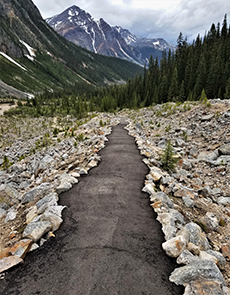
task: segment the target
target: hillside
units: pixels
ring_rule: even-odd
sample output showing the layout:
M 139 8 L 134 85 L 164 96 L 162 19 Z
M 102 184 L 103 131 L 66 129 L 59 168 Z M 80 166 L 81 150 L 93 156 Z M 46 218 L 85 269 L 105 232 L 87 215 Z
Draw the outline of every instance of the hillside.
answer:
M 53 90 L 84 81 L 94 85 L 102 85 L 109 82 L 126 81 L 129 77 L 134 77 L 136 73 L 142 73 L 141 67 L 119 59 L 109 58 L 95 54 L 73 44 L 69 42 L 54 31 L 42 18 L 38 10 L 31 0 L 0 0 L 0 80 L 9 85 L 23 92 L 35 93 L 42 91 L 47 88 Z M 6 95 L 7 91 L 0 87 L 0 96 Z M 10 87 L 8 91 L 10 95 Z

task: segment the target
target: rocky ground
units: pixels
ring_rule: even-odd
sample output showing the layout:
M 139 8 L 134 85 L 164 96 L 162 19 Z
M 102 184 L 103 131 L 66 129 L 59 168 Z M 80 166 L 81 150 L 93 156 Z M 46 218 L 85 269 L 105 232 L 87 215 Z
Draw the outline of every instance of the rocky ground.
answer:
M 230 237 L 229 233 L 230 223 L 230 191 L 229 187 L 230 175 L 229 171 L 230 161 L 230 105 L 228 101 L 213 100 L 205 103 L 189 103 L 179 104 L 169 103 L 135 111 L 126 110 L 116 115 L 102 114 L 80 121 L 69 118 L 41 118 L 37 119 L 25 118 L 10 118 L 0 117 L 1 133 L 0 165 L 4 168 L 0 172 L 0 249 L 0 272 L 4 273 L 10 266 L 21 262 L 27 251 L 38 247 L 57 230 L 62 221 L 61 213 L 64 208 L 58 205 L 58 194 L 71 188 L 81 174 L 85 174 L 101 160 L 96 153 L 105 145 L 106 137 L 111 131 L 111 126 L 117 124 L 121 117 L 126 118 L 130 124 L 126 127 L 135 138 L 141 154 L 145 156 L 144 161 L 150 171 L 146 177 L 145 192 L 149 193 L 152 206 L 158 216 L 166 241 L 162 246 L 168 255 L 176 258 L 180 267 L 172 273 L 169 280 L 186 287 L 184 294 L 228 294 L 230 285 Z M 175 171 L 167 172 L 161 168 L 161 155 L 170 139 L 176 155 L 179 160 Z

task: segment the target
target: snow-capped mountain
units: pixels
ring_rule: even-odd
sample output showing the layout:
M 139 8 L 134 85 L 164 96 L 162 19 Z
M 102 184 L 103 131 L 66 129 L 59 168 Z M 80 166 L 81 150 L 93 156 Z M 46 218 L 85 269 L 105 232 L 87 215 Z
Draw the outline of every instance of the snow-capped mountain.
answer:
M 154 58 L 158 55 L 160 60 L 162 53 L 163 50 L 169 50 L 169 48 L 173 49 L 173 46 L 162 39 L 150 39 L 137 37 L 128 31 L 118 26 L 113 27 L 111 26 L 101 18 L 100 20 L 96 20 L 88 13 L 77 6 L 72 6 L 60 14 L 47 19 L 47 23 L 57 31 L 61 35 L 70 41 L 93 52 L 104 55 L 118 57 L 137 63 L 144 65 L 149 59 L 152 54 Z
M 129 46 L 121 35 L 116 29 L 112 27 L 101 18 L 99 21 L 94 20 L 91 15 L 83 10 L 76 6 L 72 6 L 60 14 L 50 18 L 46 20 L 48 24 L 54 28 L 59 34 L 63 36 L 70 41 L 78 45 L 96 53 L 109 56 L 119 57 L 137 63 L 141 63 L 141 59 L 138 52 L 133 48 Z

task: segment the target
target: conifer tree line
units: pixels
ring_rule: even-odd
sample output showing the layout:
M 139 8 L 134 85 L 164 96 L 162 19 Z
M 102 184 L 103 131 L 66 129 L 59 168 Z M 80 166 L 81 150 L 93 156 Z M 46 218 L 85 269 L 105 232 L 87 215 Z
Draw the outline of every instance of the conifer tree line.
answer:
M 173 54 L 170 50 L 167 54 L 165 51 L 160 62 L 156 59 L 150 58 L 148 69 L 144 67 L 144 74 L 128 81 L 128 83 L 122 86 L 113 86 L 97 90 L 93 99 L 96 104 L 100 104 L 102 111 L 108 111 L 117 107 L 122 108 L 126 107 L 130 108 L 134 108 L 172 101 L 177 101 L 182 102 L 188 100 L 199 100 L 201 96 L 202 91 L 204 91 L 208 99 L 218 98 L 222 99 L 226 99 L 230 98 L 230 29 L 227 23 L 227 15 L 225 15 L 222 26 L 213 24 L 210 29 L 202 39 L 199 34 L 192 44 L 188 43 L 186 38 L 180 32 L 177 42 L 177 50 Z

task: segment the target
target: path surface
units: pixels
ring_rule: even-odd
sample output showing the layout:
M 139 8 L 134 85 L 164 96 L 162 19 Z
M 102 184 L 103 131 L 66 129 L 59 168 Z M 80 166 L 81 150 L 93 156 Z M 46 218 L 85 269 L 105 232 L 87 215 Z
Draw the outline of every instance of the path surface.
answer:
M 149 196 L 141 192 L 144 180 L 148 170 L 144 164 L 132 137 L 128 136 L 122 125 L 117 125 L 113 130 L 106 148 L 101 151 L 102 161 L 98 167 L 91 170 L 88 176 L 81 178 L 78 184 L 71 190 L 61 196 L 61 204 L 69 206 L 64 212 L 64 223 L 57 232 L 55 239 L 50 239 L 43 247 L 27 256 L 24 265 L 16 268 L 7 275 L 5 280 L 0 281 L 0 295 L 14 294 L 75 295 L 164 295 L 183 294 L 183 289 L 169 282 L 168 278 L 175 265 L 173 261 L 167 257 L 161 248 L 163 237 L 159 223 L 155 220 L 156 216 L 149 204 Z

